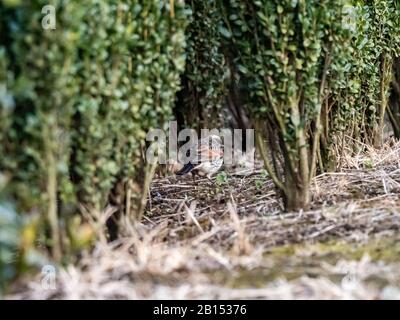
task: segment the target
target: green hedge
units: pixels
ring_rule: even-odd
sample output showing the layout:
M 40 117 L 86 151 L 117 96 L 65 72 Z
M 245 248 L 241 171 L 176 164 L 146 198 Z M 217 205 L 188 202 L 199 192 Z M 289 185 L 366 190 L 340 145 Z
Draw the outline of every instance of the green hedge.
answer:
M 80 6 L 79 12 L 80 18 L 78 47 L 79 51 L 79 60 L 76 66 L 77 81 L 80 89 L 75 101 L 75 112 L 73 118 L 73 173 L 74 183 L 77 187 L 80 201 L 91 203 L 98 208 L 103 207 L 108 200 L 110 189 L 118 182 L 124 183 L 123 189 L 131 188 L 135 189 L 134 195 L 142 196 L 145 171 L 142 155 L 146 132 L 153 127 L 162 128 L 169 119 L 176 92 L 179 88 L 179 75 L 184 69 L 184 32 L 187 22 L 187 13 L 181 5 L 177 5 L 174 11 L 170 11 L 169 3 L 156 1 L 144 1 L 140 4 L 126 4 L 120 1 L 92 1 L 88 4 Z M 114 195 L 115 201 L 122 205 L 124 195 Z M 129 181 L 130 187 L 125 186 Z
M 349 84 L 346 94 L 348 99 L 342 99 L 346 105 L 346 109 L 342 110 L 342 122 L 355 132 L 355 138 L 360 139 L 378 146 L 382 143 L 382 133 L 385 115 L 387 109 L 392 75 L 393 59 L 400 54 L 400 13 L 396 0 L 376 0 L 372 1 L 354 1 L 354 6 L 357 10 L 354 17 L 356 22 L 352 40 L 352 57 L 348 62 L 351 66 L 349 72 Z M 354 113 L 350 110 L 355 110 L 357 116 L 354 120 Z M 347 116 L 352 115 L 353 120 Z
M 217 0 L 192 0 L 187 2 L 192 11 L 192 19 L 186 31 L 187 43 L 186 53 L 187 57 L 186 68 L 182 79 L 183 89 L 179 96 L 180 100 L 176 110 L 183 115 L 186 125 L 199 129 L 204 128 L 211 128 L 224 127 L 227 117 L 227 113 L 224 107 L 224 102 L 226 87 L 227 69 L 222 44 L 222 37 L 220 30 L 222 22 Z
M 148 187 L 154 169 L 144 164 L 143 153 L 146 132 L 153 127 L 164 127 L 170 119 L 176 92 L 180 85 L 180 75 L 184 69 L 185 30 L 190 12 L 182 2 L 149 0 L 137 2 L 110 0 L 66 1 L 0 1 L 0 81 L 1 145 L 0 174 L 8 178 L 7 199 L 15 203 L 17 212 L 39 212 L 41 216 L 40 235 L 47 235 L 43 244 L 53 249 L 53 256 L 58 259 L 62 250 L 67 252 L 74 241 L 66 237 L 66 226 L 77 221 L 74 217 L 80 204 L 90 210 L 101 210 L 110 202 L 127 214 L 130 222 L 139 218 L 144 209 Z M 43 5 L 55 5 L 57 16 L 56 30 L 43 30 L 41 23 Z
M 242 85 L 247 87 L 249 94 L 247 102 L 257 131 L 256 135 L 259 148 L 263 156 L 266 168 L 284 196 L 287 209 L 307 208 L 310 204 L 309 183 L 315 172 L 321 127 L 320 119 L 322 106 L 326 100 L 325 90 L 334 52 L 338 52 L 343 49 L 350 34 L 341 25 L 343 3 L 335 1 L 253 1 L 229 0 L 222 7 L 227 35 L 236 51 L 236 62 L 241 78 Z
M 9 69 L 14 75 L 14 81 L 9 84 L 15 106 L 8 114 L 10 126 L 4 136 L 6 143 L 3 157 L 0 161 L 2 173 L 11 176 L 9 185 L 17 205 L 17 210 L 28 212 L 40 211 L 47 220 L 52 234 L 50 243 L 55 249 L 55 256 L 60 257 L 60 243 L 57 217 L 59 193 L 70 183 L 68 170 L 70 143 L 70 120 L 73 110 L 73 98 L 79 90 L 74 81 L 73 66 L 76 57 L 76 53 L 70 17 L 70 8 L 60 5 L 65 2 L 58 2 L 58 10 L 57 14 L 58 26 L 57 30 L 43 30 L 41 23 L 42 17 L 42 8 L 48 1 L 21 2 L 14 6 L 7 6 L 7 2 L 0 7 L 2 28 L 5 34 L 1 44 L 5 47 L 10 62 Z
M 316 172 L 333 169 L 336 162 L 331 153 L 333 143 L 343 142 L 346 136 L 368 142 L 378 146 L 381 142 L 391 83 L 393 58 L 399 54 L 399 14 L 397 0 L 345 1 L 290 1 L 256 1 L 228 0 L 220 4 L 224 25 L 222 29 L 227 45 L 231 48 L 239 74 L 239 84 L 247 93 L 243 97 L 253 120 L 259 147 L 267 170 L 283 194 L 287 209 L 307 208 L 310 202 L 309 183 Z

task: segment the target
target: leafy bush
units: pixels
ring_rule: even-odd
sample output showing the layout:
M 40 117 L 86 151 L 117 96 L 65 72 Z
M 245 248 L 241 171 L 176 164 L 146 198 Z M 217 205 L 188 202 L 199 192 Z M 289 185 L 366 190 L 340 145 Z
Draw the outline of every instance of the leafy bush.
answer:
M 10 61 L 14 62 L 8 67 L 14 75 L 14 81 L 8 85 L 16 106 L 8 114 L 10 127 L 4 134 L 6 145 L 3 151 L 5 156 L 1 160 L 1 171 L 11 176 L 11 187 L 19 210 L 28 212 L 38 210 L 47 218 L 52 234 L 52 244 L 55 256 L 60 257 L 60 243 L 57 217 L 59 192 L 69 183 L 68 172 L 69 150 L 69 122 L 72 112 L 72 98 L 78 91 L 73 79 L 72 68 L 75 58 L 73 35 L 68 26 L 69 9 L 58 2 L 58 28 L 54 30 L 43 30 L 41 23 L 42 17 L 41 9 L 48 1 L 37 1 L 33 2 L 25 2 L 15 6 L 0 5 L 0 9 L 5 36 L 1 43 L 5 48 Z
M 354 7 L 357 9 L 356 14 L 356 30 L 352 39 L 354 51 L 352 63 L 352 67 L 350 71 L 352 88 L 353 92 L 352 99 L 353 106 L 361 116 L 356 122 L 351 122 L 353 127 L 358 127 L 357 131 L 360 133 L 360 138 L 377 146 L 381 145 L 385 114 L 387 109 L 392 73 L 393 59 L 400 53 L 400 18 L 398 9 L 395 0 L 376 0 L 372 1 L 367 1 L 355 2 Z
M 244 96 L 257 131 L 257 141 L 269 174 L 283 193 L 287 209 L 307 208 L 310 200 L 308 186 L 318 167 L 320 171 L 333 169 L 334 160 L 330 151 L 332 144 L 345 135 L 379 145 L 382 140 L 385 113 L 387 109 L 393 59 L 399 52 L 399 14 L 397 4 L 395 0 L 352 1 L 253 1 L 230 0 L 222 2 L 221 11 L 225 24 L 222 32 L 235 52 L 236 66 L 240 74 L 239 84 L 249 92 Z
M 201 128 L 215 128 L 224 125 L 226 120 L 226 113 L 223 107 L 226 89 L 225 85 L 227 74 L 227 68 L 222 47 L 220 28 L 222 23 L 220 13 L 217 6 L 218 1 L 212 0 L 194 0 L 189 2 L 193 13 L 191 21 L 186 31 L 187 43 L 186 53 L 187 57 L 185 73 L 182 77 L 183 89 L 179 96 L 180 100 L 178 107 L 178 111 L 182 113 L 187 124 Z
M 114 203 L 123 208 L 127 202 L 126 191 L 133 195 L 132 203 L 135 207 L 123 210 L 140 214 L 143 209 L 147 186 L 150 181 L 151 170 L 143 162 L 143 152 L 145 135 L 150 128 L 163 128 L 171 116 L 175 93 L 179 87 L 179 77 L 184 68 L 184 30 L 187 24 L 187 12 L 182 5 L 176 4 L 175 10 L 169 7 L 169 3 L 156 1 L 146 1 L 141 4 L 129 4 L 118 1 L 97 1 L 93 0 L 79 6 L 79 12 L 74 14 L 80 22 L 78 32 L 79 61 L 76 65 L 76 76 L 80 90 L 75 100 L 74 114 L 72 127 L 73 133 L 73 180 L 78 190 L 79 200 L 86 204 L 90 203 L 98 209 L 102 208 L 108 200 L 111 189 L 118 183 L 113 196 Z
M 321 107 L 325 99 L 324 91 L 327 81 L 327 76 L 331 66 L 331 54 L 334 49 L 337 53 L 344 47 L 348 34 L 341 25 L 343 4 L 336 1 L 249 1 L 229 0 L 223 8 L 227 29 L 232 38 L 232 42 L 237 50 L 237 63 L 242 79 L 249 91 L 248 104 L 256 127 L 257 142 L 264 159 L 265 166 L 273 180 L 283 193 L 287 209 L 307 208 L 310 202 L 309 183 L 315 172 L 321 124 L 320 125 Z
M 143 151 L 145 134 L 151 127 L 163 127 L 169 119 L 176 92 L 179 88 L 180 73 L 184 70 L 184 33 L 190 13 L 181 2 L 148 0 L 138 3 L 113 0 L 90 0 L 83 3 L 57 0 L 51 3 L 56 6 L 57 28 L 45 30 L 41 26 L 43 6 L 49 4 L 44 0 L 30 2 L 0 2 L 0 40 L 1 70 L 6 71 L 0 74 L 0 99 L 2 155 L 0 162 L 0 172 L 10 177 L 8 192 L 10 198 L 17 206 L 17 211 L 40 212 L 51 234 L 46 244 L 52 248 L 53 256 L 59 260 L 61 250 L 67 250 L 72 241 L 63 236 L 69 232 L 63 227 L 77 221 L 74 216 L 80 203 L 90 209 L 101 210 L 109 200 L 132 220 L 141 216 L 146 200 L 147 191 L 154 169 L 144 164 Z

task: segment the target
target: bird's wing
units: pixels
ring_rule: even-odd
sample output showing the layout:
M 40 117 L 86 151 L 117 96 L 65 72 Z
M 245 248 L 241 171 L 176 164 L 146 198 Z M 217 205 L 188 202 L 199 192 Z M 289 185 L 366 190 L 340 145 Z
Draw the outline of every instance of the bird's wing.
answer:
M 207 161 L 214 159 L 220 158 L 223 154 L 223 152 L 221 146 L 220 138 L 216 136 L 210 136 L 199 140 L 198 143 L 196 152 L 199 157 L 200 160 L 202 161 L 206 160 Z
M 199 146 L 197 149 L 197 158 L 199 163 L 206 161 L 210 161 L 222 157 L 222 153 L 221 150 L 212 149 L 204 146 Z

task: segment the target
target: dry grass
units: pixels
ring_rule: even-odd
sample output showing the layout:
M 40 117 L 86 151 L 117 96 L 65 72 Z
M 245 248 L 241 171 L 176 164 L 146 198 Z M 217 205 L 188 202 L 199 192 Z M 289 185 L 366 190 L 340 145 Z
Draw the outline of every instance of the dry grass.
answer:
M 165 299 L 230 299 L 251 298 L 284 299 L 302 298 L 309 299 L 367 299 L 400 298 L 400 238 L 398 234 L 400 227 L 400 144 L 392 141 L 378 151 L 368 147 L 352 156 L 345 154 L 342 160 L 342 172 L 319 175 L 313 182 L 313 209 L 306 212 L 284 213 L 272 183 L 261 169 L 248 176 L 228 176 L 227 182 L 211 184 L 207 179 L 193 181 L 189 178 L 181 180 L 172 177 L 156 179 L 151 188 L 147 216 L 137 230 L 132 230 L 116 243 L 99 242 L 93 252 L 85 254 L 77 265 L 61 269 L 57 278 L 57 291 L 44 291 L 40 285 L 40 276 L 25 282 L 10 298 L 61 299 L 138 299 L 142 298 Z

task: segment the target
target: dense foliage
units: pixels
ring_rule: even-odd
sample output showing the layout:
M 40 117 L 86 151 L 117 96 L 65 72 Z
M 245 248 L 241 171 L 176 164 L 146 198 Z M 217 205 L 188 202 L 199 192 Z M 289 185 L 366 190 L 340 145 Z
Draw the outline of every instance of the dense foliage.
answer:
M 327 78 L 326 97 L 326 103 L 322 105 L 321 123 L 323 127 L 320 142 L 320 152 L 321 160 L 319 164 L 321 170 L 332 169 L 340 165 L 331 153 L 333 143 L 339 144 L 341 148 L 356 141 L 361 141 L 379 146 L 382 141 L 382 134 L 389 91 L 393 59 L 399 52 L 398 47 L 400 38 L 398 25 L 400 21 L 395 1 L 375 1 L 371 2 L 353 1 L 343 7 L 342 26 L 351 32 L 351 36 L 347 38 L 344 46 L 339 50 L 332 51 L 332 63 Z
M 337 168 L 340 156 L 332 154 L 333 145 L 358 140 L 380 147 L 385 118 L 390 118 L 396 137 L 400 137 L 400 7 L 397 0 L 210 0 L 170 1 L 70 0 L 34 1 L 0 0 L 0 228 L 0 276 L 7 281 L 27 265 L 33 242 L 39 239 L 41 247 L 49 249 L 56 260 L 64 253 L 74 253 L 91 243 L 96 233 L 87 223 L 88 214 L 95 223 L 100 211 L 110 204 L 117 209 L 111 224 L 120 226 L 139 220 L 145 208 L 148 190 L 155 168 L 144 160 L 145 136 L 150 128 L 164 128 L 173 115 L 183 117 L 181 124 L 199 129 L 225 126 L 228 119 L 234 119 L 235 127 L 248 128 L 250 120 L 256 131 L 257 145 L 268 173 L 282 193 L 288 210 L 306 209 L 311 201 L 309 186 L 316 173 Z M 42 8 L 49 3 L 56 8 L 57 25 L 55 29 L 44 29 Z
M 80 5 L 80 23 L 78 31 L 79 62 L 75 65 L 79 90 L 74 106 L 73 125 L 73 177 L 79 193 L 79 200 L 85 203 L 92 203 L 98 210 L 106 204 L 110 190 L 118 181 L 120 186 L 113 198 L 118 205 L 125 205 L 125 193 L 130 189 L 133 199 L 132 204 L 137 204 L 133 212 L 142 211 L 142 197 L 150 180 L 147 176 L 149 172 L 143 161 L 144 139 L 149 128 L 162 128 L 171 116 L 172 104 L 179 86 L 179 76 L 184 68 L 183 46 L 185 42 L 183 32 L 187 23 L 186 14 L 181 5 L 171 12 L 169 5 L 155 1 L 146 1 L 142 4 L 125 4 L 118 1 L 92 1 L 85 5 Z
M 154 169 L 144 164 L 143 153 L 145 135 L 150 128 L 163 126 L 170 119 L 176 92 L 180 84 L 180 75 L 184 68 L 184 33 L 190 13 L 181 2 L 151 0 L 138 2 L 104 1 L 92 0 L 83 2 L 54 0 L 50 3 L 56 7 L 57 29 L 42 29 L 42 9 L 49 1 L 0 1 L 0 78 L 1 148 L 0 169 L 1 177 L 7 178 L 6 192 L 8 201 L 15 203 L 15 212 L 40 213 L 40 234 L 51 236 L 42 244 L 52 249 L 53 257 L 59 259 L 62 252 L 70 252 L 74 244 L 87 242 L 74 239 L 82 223 L 76 217 L 80 204 L 90 212 L 101 211 L 109 201 L 129 216 L 131 222 L 140 217 L 146 202 L 147 189 Z M 65 228 L 71 224 L 74 228 Z
M 7 118 L 10 126 L 4 134 L 4 155 L 1 160 L 1 173 L 10 176 L 9 188 L 11 188 L 17 204 L 17 210 L 29 212 L 38 210 L 46 214 L 52 234 L 52 245 L 55 249 L 55 255 L 60 256 L 59 236 L 57 216 L 57 201 L 58 193 L 63 190 L 69 181 L 68 173 L 69 149 L 69 122 L 72 112 L 72 99 L 78 90 L 73 81 L 72 66 L 75 56 L 72 32 L 61 29 L 43 31 L 41 23 L 42 15 L 41 10 L 46 1 L 36 1 L 10 7 L 4 6 L 0 7 L 2 20 L 2 42 L 10 63 L 10 74 L 14 74 L 13 81 L 8 83 L 10 98 L 13 102 L 13 108 L 8 110 Z M 60 7 L 58 17 L 59 25 L 68 25 L 67 18 L 70 14 L 65 7 Z M 2 109 L 8 108 L 3 104 Z
M 182 78 L 183 88 L 179 95 L 180 100 L 177 106 L 177 112 L 183 114 L 186 125 L 194 126 L 198 128 L 215 128 L 224 126 L 227 114 L 223 108 L 226 86 L 227 69 L 222 46 L 220 30 L 221 22 L 220 12 L 217 6 L 218 1 L 214 0 L 192 0 L 187 2 L 192 11 L 192 19 L 186 31 L 187 42 L 186 55 L 187 55 L 185 72 Z
M 353 18 L 354 22 L 354 31 L 351 44 L 352 54 L 348 62 L 350 68 L 348 73 L 349 83 L 346 94 L 348 99 L 342 99 L 347 108 L 342 108 L 343 122 L 350 126 L 355 138 L 378 145 L 382 142 L 382 133 L 387 106 L 392 75 L 393 60 L 400 52 L 400 17 L 396 1 L 376 0 L 356 2 L 354 6 Z M 349 119 L 349 115 L 355 119 Z
M 324 90 L 327 76 L 331 66 L 332 51 L 337 52 L 344 48 L 348 34 L 341 26 L 341 15 L 343 4 L 336 1 L 258 1 L 253 2 L 232 0 L 223 8 L 227 23 L 226 28 L 229 32 L 238 55 L 237 64 L 243 80 L 249 91 L 248 103 L 257 131 L 257 139 L 267 170 L 285 196 L 287 208 L 292 209 L 308 206 L 310 199 L 308 184 L 315 172 L 317 147 L 319 142 L 321 107 L 325 99 Z M 270 165 L 270 155 L 273 161 Z
M 381 142 L 391 82 L 393 59 L 399 52 L 399 12 L 395 1 L 253 1 L 230 0 L 222 2 L 221 9 L 225 24 L 223 33 L 233 51 L 240 76 L 240 86 L 247 88 L 246 104 L 257 131 L 258 143 L 267 170 L 284 195 L 287 209 L 306 208 L 311 198 L 307 188 L 317 170 L 333 169 L 335 164 L 331 152 L 333 143 L 338 143 L 339 139 L 349 135 L 351 139 L 360 139 L 378 146 Z

